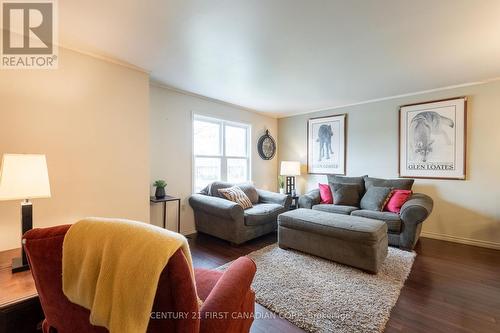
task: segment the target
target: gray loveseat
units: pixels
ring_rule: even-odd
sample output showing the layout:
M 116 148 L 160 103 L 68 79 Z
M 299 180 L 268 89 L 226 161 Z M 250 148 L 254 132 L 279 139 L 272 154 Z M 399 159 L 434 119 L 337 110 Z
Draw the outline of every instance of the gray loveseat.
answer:
M 251 184 L 247 183 L 237 185 L 242 189 L 252 202 L 253 207 L 245 210 L 239 205 L 222 197 L 218 191 L 218 189 L 230 187 L 235 184 L 224 182 L 214 182 L 200 192 L 191 196 L 189 202 L 194 211 L 196 230 L 228 241 L 234 244 L 239 244 L 268 233 L 275 231 L 277 228 L 277 216 L 289 209 L 292 200 L 290 196 L 263 190 L 257 189 Z
M 312 209 L 331 213 L 349 215 L 374 219 L 382 221 L 386 223 L 388 228 L 388 239 L 389 245 L 396 246 L 406 250 L 413 249 L 418 240 L 422 228 L 422 224 L 430 214 L 433 208 L 433 201 L 429 196 L 419 193 L 414 193 L 406 203 L 402 206 L 400 214 L 383 211 L 364 210 L 356 206 L 349 206 L 330 204 L 320 204 L 320 198 L 319 189 L 315 189 L 299 197 L 299 207 Z M 410 179 L 394 179 L 390 180 L 377 178 L 372 178 L 367 176 L 359 177 L 347 177 L 328 175 L 328 183 L 359 184 L 362 189 L 361 197 L 368 186 L 389 187 L 399 189 L 411 189 L 414 180 Z

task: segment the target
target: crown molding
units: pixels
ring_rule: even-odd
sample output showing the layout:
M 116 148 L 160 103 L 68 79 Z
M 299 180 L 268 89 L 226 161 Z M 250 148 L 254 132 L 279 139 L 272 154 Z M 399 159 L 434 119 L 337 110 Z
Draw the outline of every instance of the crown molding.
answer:
M 134 70 L 150 75 L 150 71 L 117 58 L 94 52 L 87 51 L 74 47 L 64 45 L 61 43 L 54 43 L 54 45 L 60 49 L 63 49 L 75 52 L 84 55 L 101 60 Z M 4 29 L 0 29 L 0 33 L 4 34 L 3 33 Z M 20 34 L 14 33 L 18 36 Z
M 384 101 L 420 95 L 430 93 L 449 90 L 459 88 L 467 87 L 471 86 L 480 85 L 492 82 L 499 81 L 500 77 L 493 78 L 487 79 L 484 80 L 466 83 L 454 85 L 431 89 L 415 92 L 396 95 L 380 98 L 372 99 L 364 101 L 336 106 L 331 107 L 327 107 L 305 111 L 298 112 L 289 114 L 278 113 L 278 119 L 285 118 L 308 114 L 317 112 L 326 111 L 367 104 Z
M 221 100 L 209 97 L 188 91 L 168 85 L 159 81 L 150 78 L 150 84 L 155 87 L 162 88 L 168 90 L 185 95 L 201 99 L 226 106 L 239 109 L 245 111 L 254 113 L 265 117 L 277 119 L 277 116 L 270 113 L 267 113 L 242 106 Z
M 59 45 L 56 45 L 60 48 L 78 53 L 84 55 L 97 59 L 107 62 L 115 64 L 126 68 L 141 72 L 149 76 L 151 72 L 150 71 L 122 60 L 112 57 L 97 53 L 82 50 L 77 48 Z

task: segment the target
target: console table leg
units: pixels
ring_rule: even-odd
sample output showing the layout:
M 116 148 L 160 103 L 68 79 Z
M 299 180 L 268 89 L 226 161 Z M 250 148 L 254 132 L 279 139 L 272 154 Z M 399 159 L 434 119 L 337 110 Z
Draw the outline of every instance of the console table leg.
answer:
M 165 200 L 164 204 L 163 217 L 163 228 L 166 229 L 166 224 L 167 208 L 167 203 Z
M 179 233 L 181 232 L 180 227 L 180 222 L 181 206 L 181 201 L 179 198 L 178 202 L 177 217 L 177 232 Z

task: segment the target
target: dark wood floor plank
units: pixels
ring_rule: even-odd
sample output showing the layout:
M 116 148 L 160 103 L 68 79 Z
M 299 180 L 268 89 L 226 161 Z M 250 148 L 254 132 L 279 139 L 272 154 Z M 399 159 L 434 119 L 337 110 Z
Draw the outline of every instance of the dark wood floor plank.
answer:
M 430 239 L 421 238 L 415 250 L 418 254 L 409 277 L 393 310 L 385 329 L 386 333 L 418 332 L 467 333 L 500 333 L 500 251 Z M 228 242 L 206 235 L 200 234 L 191 236 L 189 240 L 195 267 L 214 268 L 261 248 L 276 242 L 276 234 L 266 235 L 237 247 L 230 246 Z M 276 332 L 304 332 L 284 319 L 280 318 L 260 305 L 256 304 L 256 319 L 251 329 L 253 333 Z

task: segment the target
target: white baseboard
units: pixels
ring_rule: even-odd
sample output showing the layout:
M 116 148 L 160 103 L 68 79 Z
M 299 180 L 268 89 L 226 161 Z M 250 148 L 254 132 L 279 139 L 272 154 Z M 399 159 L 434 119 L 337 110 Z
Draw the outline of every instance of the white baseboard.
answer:
M 183 230 L 182 235 L 186 236 L 187 235 L 198 233 L 197 232 L 194 228 L 193 230 L 184 231 Z
M 480 240 L 471 239 L 463 237 L 460 237 L 442 234 L 432 232 L 428 232 L 422 231 L 421 233 L 421 237 L 447 241 L 463 244 L 493 249 L 500 250 L 500 243 L 493 242 Z

